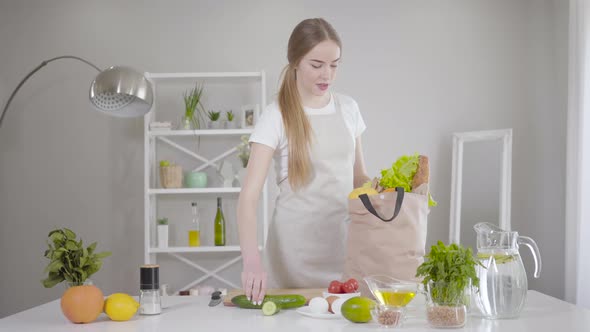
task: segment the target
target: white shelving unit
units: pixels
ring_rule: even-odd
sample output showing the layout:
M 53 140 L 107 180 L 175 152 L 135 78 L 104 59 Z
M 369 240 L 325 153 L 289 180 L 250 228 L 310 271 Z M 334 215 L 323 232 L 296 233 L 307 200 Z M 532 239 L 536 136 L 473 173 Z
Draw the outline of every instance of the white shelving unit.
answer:
M 239 82 L 249 84 L 258 84 L 260 91 L 257 103 L 263 108 L 266 104 L 266 89 L 265 72 L 221 72 L 199 73 L 146 73 L 145 75 L 152 84 L 154 99 L 153 107 L 144 119 L 144 260 L 146 264 L 156 264 L 158 254 L 168 254 L 205 274 L 199 278 L 179 289 L 186 289 L 198 284 L 209 278 L 214 278 L 234 288 L 241 287 L 218 275 L 221 271 L 241 260 L 240 246 L 236 245 L 220 246 L 180 247 L 157 248 L 155 241 L 155 229 L 157 214 L 157 199 L 163 195 L 174 195 L 225 196 L 236 200 L 242 188 L 188 188 L 168 189 L 158 188 L 157 178 L 158 166 L 156 158 L 156 142 L 161 141 L 181 152 L 199 161 L 201 165 L 192 170 L 200 171 L 210 167 L 215 167 L 217 162 L 233 155 L 238 151 L 235 147 L 223 152 L 213 158 L 207 158 L 175 142 L 175 138 L 186 136 L 192 137 L 199 136 L 237 136 L 236 144 L 241 135 L 247 135 L 252 133 L 253 129 L 219 129 L 150 131 L 149 124 L 155 119 L 158 108 L 157 93 L 158 85 L 167 81 L 198 82 L 213 82 L 217 84 L 228 82 Z M 181 255 L 188 253 L 233 253 L 232 258 L 212 270 L 207 269 Z M 268 225 L 268 189 L 265 181 L 262 193 L 262 238 L 259 247 L 262 251 L 266 244 Z

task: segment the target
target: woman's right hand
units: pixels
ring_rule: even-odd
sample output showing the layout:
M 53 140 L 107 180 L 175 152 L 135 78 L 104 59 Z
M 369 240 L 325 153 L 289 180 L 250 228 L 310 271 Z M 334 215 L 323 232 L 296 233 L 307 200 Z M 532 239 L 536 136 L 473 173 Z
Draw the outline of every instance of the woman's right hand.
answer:
M 263 266 L 259 257 L 249 259 L 244 259 L 243 270 L 241 277 L 242 284 L 246 297 L 254 304 L 261 304 L 266 294 L 267 274 Z

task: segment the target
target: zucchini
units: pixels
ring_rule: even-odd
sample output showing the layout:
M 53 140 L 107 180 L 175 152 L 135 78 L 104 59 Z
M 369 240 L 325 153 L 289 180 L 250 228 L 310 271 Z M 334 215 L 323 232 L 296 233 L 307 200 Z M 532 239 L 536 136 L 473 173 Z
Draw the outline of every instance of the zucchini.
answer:
M 266 295 L 264 299 L 262 304 L 256 305 L 249 301 L 245 295 L 239 295 L 232 298 L 231 302 L 238 307 L 246 309 L 261 309 L 265 302 L 272 301 L 279 305 L 283 309 L 288 309 L 297 308 L 301 307 L 305 305 L 307 301 L 305 297 L 301 295 Z

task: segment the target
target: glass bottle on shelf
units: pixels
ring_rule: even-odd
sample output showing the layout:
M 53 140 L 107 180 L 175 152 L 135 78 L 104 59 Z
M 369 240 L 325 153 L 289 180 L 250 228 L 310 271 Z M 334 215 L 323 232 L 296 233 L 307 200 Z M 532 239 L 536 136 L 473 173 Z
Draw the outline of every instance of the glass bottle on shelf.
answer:
M 214 240 L 215 246 L 225 246 L 225 223 L 224 216 L 222 210 L 222 202 L 220 196 L 217 199 L 217 210 L 214 223 Z
M 192 209 L 192 220 L 190 228 L 188 232 L 188 237 L 189 247 L 196 247 L 200 246 L 200 220 L 199 222 L 200 217 L 196 201 L 191 203 Z

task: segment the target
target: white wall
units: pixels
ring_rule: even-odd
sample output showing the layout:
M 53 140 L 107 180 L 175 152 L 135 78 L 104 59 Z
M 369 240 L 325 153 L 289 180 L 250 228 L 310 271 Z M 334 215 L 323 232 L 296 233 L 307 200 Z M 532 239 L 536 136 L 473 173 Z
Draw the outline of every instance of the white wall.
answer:
M 286 42 L 293 27 L 303 18 L 323 16 L 335 26 L 344 41 L 343 58 L 336 89 L 357 99 L 369 128 L 363 138 L 368 169 L 372 176 L 403 154 L 420 152 L 431 157 L 432 190 L 440 205 L 430 215 L 428 240 L 448 239 L 452 132 L 514 127 L 512 220 L 515 229 L 536 239 L 543 255 L 545 269 L 540 280 L 531 283 L 532 288 L 563 298 L 564 212 L 565 127 L 567 56 L 567 2 L 558 0 L 372 1 L 247 1 L 65 1 L 0 1 L 0 101 L 4 102 L 17 82 L 42 60 L 65 53 L 82 56 L 102 67 L 122 63 L 147 71 L 268 71 L 268 96 L 274 95 L 280 70 L 286 62 Z M 38 281 L 43 278 L 45 239 L 50 228 L 66 226 L 114 253 L 94 279 L 107 294 L 117 291 L 137 293 L 137 270 L 143 259 L 142 120 L 118 120 L 91 111 L 86 95 L 94 70 L 81 63 L 64 61 L 50 64 L 25 85 L 13 103 L 0 134 L 0 232 L 2 277 L 0 283 L 0 317 L 58 298 L 64 288 L 44 289 Z M 177 287 L 199 274 L 167 260 L 165 276 Z M 237 283 L 239 268 L 229 272 Z

